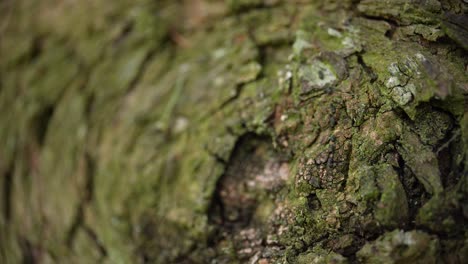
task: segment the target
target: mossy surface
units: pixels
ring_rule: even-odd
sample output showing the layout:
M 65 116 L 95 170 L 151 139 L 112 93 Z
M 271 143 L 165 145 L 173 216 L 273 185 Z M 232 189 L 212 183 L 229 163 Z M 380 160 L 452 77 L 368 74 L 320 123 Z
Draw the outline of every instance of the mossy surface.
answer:
M 467 5 L 461 1 L 414 0 L 312 1 L 251 0 L 235 1 L 88 1 L 15 1 L 0 2 L 0 184 L 2 191 L 0 226 L 0 262 L 87 263 L 402 263 L 467 263 L 468 175 L 468 86 L 466 36 Z

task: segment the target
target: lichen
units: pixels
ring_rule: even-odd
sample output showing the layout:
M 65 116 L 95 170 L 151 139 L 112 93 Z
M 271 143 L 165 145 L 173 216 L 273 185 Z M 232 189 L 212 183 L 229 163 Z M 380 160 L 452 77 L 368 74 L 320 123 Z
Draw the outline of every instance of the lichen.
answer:
M 364 263 L 432 263 L 436 263 L 436 257 L 439 251 L 439 240 L 422 231 L 417 230 L 405 232 L 401 230 L 395 230 L 384 235 L 379 237 L 376 241 L 367 244 L 357 253 L 358 259 Z
M 1 18 L 11 11 L 15 21 L 1 28 L 0 95 L 0 183 L 4 191 L 0 229 L 7 235 L 0 238 L 0 253 L 7 252 L 7 261 L 103 262 L 206 263 L 345 263 L 359 261 L 365 263 L 466 262 L 466 228 L 468 121 L 466 110 L 467 87 L 465 33 L 465 5 L 455 1 L 298 1 L 245 0 L 241 1 L 120 1 L 111 5 L 106 1 L 98 0 L 81 4 L 16 1 L 14 11 L 1 7 Z

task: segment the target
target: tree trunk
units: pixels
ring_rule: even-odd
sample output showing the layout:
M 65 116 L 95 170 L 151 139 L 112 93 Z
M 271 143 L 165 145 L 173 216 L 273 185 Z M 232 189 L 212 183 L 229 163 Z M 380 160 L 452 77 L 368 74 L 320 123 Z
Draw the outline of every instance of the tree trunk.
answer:
M 468 263 L 468 105 L 468 21 L 466 0 L 373 0 L 311 1 L 261 0 L 113 1 L 5 0 L 0 3 L 0 184 L 1 188 L 0 245 L 1 263 L 438 263 Z

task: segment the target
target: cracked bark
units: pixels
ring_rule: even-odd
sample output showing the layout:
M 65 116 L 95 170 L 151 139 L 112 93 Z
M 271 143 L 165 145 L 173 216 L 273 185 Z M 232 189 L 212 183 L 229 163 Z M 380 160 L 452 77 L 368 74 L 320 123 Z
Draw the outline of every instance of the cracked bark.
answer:
M 102 262 L 137 263 L 355 263 L 461 263 L 467 262 L 467 151 L 468 147 L 466 19 L 467 5 L 464 1 L 372 0 L 350 1 L 258 0 L 226 1 L 119 1 L 65 2 L 20 0 L 0 2 L 0 146 L 0 171 L 2 196 L 0 224 L 0 262 L 5 263 L 98 263 Z

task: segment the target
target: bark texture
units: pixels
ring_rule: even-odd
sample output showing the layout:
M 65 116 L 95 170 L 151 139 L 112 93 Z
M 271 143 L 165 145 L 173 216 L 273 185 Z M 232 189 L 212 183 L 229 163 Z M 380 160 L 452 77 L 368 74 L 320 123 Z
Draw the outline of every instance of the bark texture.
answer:
M 340 1 L 272 0 L 103 1 L 7 0 L 0 2 L 0 231 L 0 263 L 426 263 L 468 263 L 468 105 L 468 3 L 460 0 L 344 0 Z

